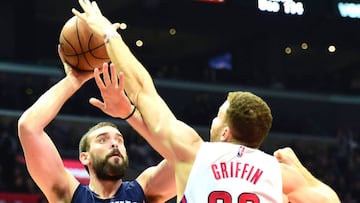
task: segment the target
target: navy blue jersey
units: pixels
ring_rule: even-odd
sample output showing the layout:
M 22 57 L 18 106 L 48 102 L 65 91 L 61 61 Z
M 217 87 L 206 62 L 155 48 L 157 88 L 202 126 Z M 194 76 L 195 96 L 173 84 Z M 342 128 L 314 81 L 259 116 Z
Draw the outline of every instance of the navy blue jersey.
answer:
M 71 203 L 141 203 L 145 202 L 145 197 L 144 192 L 142 188 L 136 180 L 132 180 L 134 181 L 126 181 L 122 183 L 119 189 L 116 193 L 114 197 L 107 199 L 100 199 L 97 194 L 90 190 L 88 186 L 80 184 L 77 188 L 73 196 Z

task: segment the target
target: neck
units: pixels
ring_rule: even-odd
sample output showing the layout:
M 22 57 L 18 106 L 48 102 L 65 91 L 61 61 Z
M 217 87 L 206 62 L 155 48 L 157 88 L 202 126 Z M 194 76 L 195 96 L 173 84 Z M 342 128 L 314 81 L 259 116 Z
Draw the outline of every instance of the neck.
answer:
M 96 177 L 92 177 L 90 180 L 89 187 L 91 190 L 92 191 L 98 195 L 98 198 L 104 199 L 111 198 L 115 195 L 122 183 L 122 180 L 120 179 L 115 181 L 105 180 L 100 180 Z

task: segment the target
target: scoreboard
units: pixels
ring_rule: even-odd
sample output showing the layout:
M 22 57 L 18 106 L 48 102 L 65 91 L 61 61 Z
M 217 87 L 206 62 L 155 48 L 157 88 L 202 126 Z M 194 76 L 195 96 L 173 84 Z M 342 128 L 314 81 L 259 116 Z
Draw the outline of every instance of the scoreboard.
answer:
M 303 2 L 300 1 L 296 2 L 293 0 L 257 0 L 258 5 L 257 6 L 260 11 L 271 12 L 282 12 L 286 14 L 293 15 L 303 15 L 304 13 L 304 6 Z
M 360 18 L 360 0 L 256 0 L 252 1 L 242 1 L 242 6 L 253 7 L 255 6 L 259 12 L 274 13 L 282 14 L 292 16 L 290 15 L 305 16 L 320 16 L 338 18 Z M 254 6 L 254 1 L 257 3 Z
M 341 17 L 358 18 L 360 18 L 360 3 L 352 2 L 348 2 L 349 1 L 345 2 L 338 2 L 337 5 L 338 11 Z

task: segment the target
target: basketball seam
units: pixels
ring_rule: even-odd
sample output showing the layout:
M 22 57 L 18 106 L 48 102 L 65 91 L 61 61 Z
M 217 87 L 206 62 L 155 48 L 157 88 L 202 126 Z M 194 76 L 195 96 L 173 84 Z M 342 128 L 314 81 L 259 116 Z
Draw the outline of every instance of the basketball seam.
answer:
M 65 36 L 63 33 L 62 36 L 63 38 L 72 49 L 76 54 L 74 55 L 65 54 L 64 51 L 66 50 L 62 49 L 64 56 L 76 56 L 77 60 L 76 66 L 74 67 L 77 67 L 79 65 L 80 61 L 79 56 L 81 55 L 79 54 L 78 54 L 75 48 Z
M 77 53 L 75 49 L 74 53 L 75 51 L 75 54 L 65 54 L 63 55 L 70 56 L 78 56 L 89 53 L 96 58 L 101 59 L 110 59 L 107 57 L 100 57 L 92 54 L 93 50 L 94 52 L 95 50 L 100 48 L 106 44 L 102 44 L 92 49 L 90 49 L 87 51 L 79 53 Z M 65 40 L 68 42 L 66 39 Z
M 77 17 L 76 19 L 76 31 L 78 39 L 79 44 L 81 51 L 81 53 L 85 54 L 83 53 L 85 53 L 83 47 L 82 42 L 81 40 L 79 31 L 78 26 L 79 19 Z M 87 59 L 86 55 L 83 55 L 86 62 L 91 68 L 93 68 L 91 64 L 89 62 L 88 57 Z M 91 39 L 91 36 L 90 37 Z
M 90 49 L 90 46 L 91 40 L 93 37 L 94 36 L 92 32 L 90 36 L 88 39 L 87 45 L 88 51 L 84 51 L 84 48 L 81 40 L 80 39 L 80 35 L 79 31 L 78 26 L 79 19 L 77 17 L 76 22 L 76 28 L 78 39 L 83 56 L 86 62 L 91 68 L 95 68 L 90 62 L 87 56 L 86 57 L 86 53 L 90 53 L 94 58 L 103 59 L 100 57 L 98 57 L 93 54 L 92 51 L 95 50 L 100 47 L 104 45 L 105 44 L 103 44 L 99 46 L 94 49 Z M 107 58 L 106 58 L 104 59 L 109 59 Z

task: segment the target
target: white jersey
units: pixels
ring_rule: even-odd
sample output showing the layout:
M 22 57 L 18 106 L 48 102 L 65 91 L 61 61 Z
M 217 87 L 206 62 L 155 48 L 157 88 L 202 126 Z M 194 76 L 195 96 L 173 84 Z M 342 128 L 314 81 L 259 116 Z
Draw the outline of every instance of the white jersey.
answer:
M 280 165 L 276 158 L 259 150 L 229 143 L 211 143 L 205 142 L 200 148 L 190 173 L 181 203 L 282 203 L 282 179 Z

